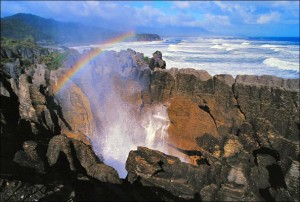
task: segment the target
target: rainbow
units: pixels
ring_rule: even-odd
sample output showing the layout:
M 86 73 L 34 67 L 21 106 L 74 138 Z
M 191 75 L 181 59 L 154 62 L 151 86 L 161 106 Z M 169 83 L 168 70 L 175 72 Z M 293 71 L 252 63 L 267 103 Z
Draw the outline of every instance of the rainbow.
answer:
M 101 54 L 104 50 L 108 48 L 112 45 L 116 43 L 120 42 L 135 35 L 136 34 L 132 31 L 128 32 L 127 32 L 117 37 L 106 41 L 100 44 L 99 47 L 97 47 L 93 49 L 87 54 L 83 56 L 74 64 L 70 70 L 69 70 L 61 77 L 53 88 L 53 93 L 56 94 L 67 82 L 69 80 L 81 69 L 86 66 L 86 64 L 97 56 Z

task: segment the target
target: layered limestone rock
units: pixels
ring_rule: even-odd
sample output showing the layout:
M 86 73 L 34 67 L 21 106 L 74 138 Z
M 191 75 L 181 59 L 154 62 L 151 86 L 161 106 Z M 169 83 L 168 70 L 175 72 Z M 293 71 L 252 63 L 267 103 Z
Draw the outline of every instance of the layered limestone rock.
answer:
M 227 174 L 221 177 L 228 180 L 222 183 L 222 189 L 217 189 L 221 199 L 232 200 L 245 200 L 266 198 L 270 196 L 277 200 L 279 195 L 289 198 L 284 183 L 269 183 L 269 178 L 273 179 L 273 172 L 284 173 L 279 175 L 281 179 L 290 168 L 292 161 L 296 160 L 299 149 L 297 142 L 298 127 L 299 121 L 296 115 L 299 111 L 297 100 L 300 94 L 295 87 L 296 80 L 288 80 L 265 76 L 260 77 L 246 76 L 234 78 L 229 75 L 222 75 L 210 76 L 207 72 L 190 69 L 172 69 L 168 70 L 156 69 L 152 72 L 142 68 L 135 67 L 137 54 L 129 49 L 129 54 L 124 52 L 119 55 L 112 55 L 118 59 L 114 61 L 115 66 L 124 68 L 111 78 L 109 84 L 114 86 L 114 91 L 120 96 L 117 98 L 135 107 L 133 113 L 132 119 L 135 123 L 139 122 L 140 114 L 145 113 L 155 105 L 161 103 L 168 107 L 168 117 L 170 121 L 170 126 L 168 130 L 168 138 L 164 140 L 167 144 L 169 154 L 176 155 L 197 166 L 207 165 L 212 167 L 218 165 L 226 165 L 226 171 L 218 170 L 213 171 L 217 175 Z M 122 109 L 116 104 L 115 96 L 104 95 L 107 99 L 103 104 L 108 108 Z M 108 68 L 98 67 L 92 71 L 101 72 L 105 75 L 111 75 L 113 66 Z M 216 191 L 215 185 L 220 186 L 220 181 L 210 184 L 205 184 L 204 194 L 207 190 Z M 103 113 L 99 120 L 105 124 L 105 117 L 115 117 L 109 113 Z M 77 84 L 87 90 L 88 83 L 77 79 Z M 128 60 L 128 56 L 133 58 L 124 65 L 119 66 L 117 61 Z M 282 123 L 280 114 L 287 118 Z M 282 191 L 273 191 L 279 186 Z M 264 155 L 269 161 L 261 160 Z M 99 87 L 105 84 L 99 83 Z
M 88 138 L 94 134 L 93 115 L 87 98 L 78 86 L 71 82 L 67 85 L 68 89 L 61 94 L 53 95 L 52 91 L 53 75 L 57 75 L 60 70 L 52 71 L 44 64 L 39 64 L 39 58 L 49 52 L 40 50 L 21 48 L 17 50 L 12 50 L 1 47 L 1 54 L 4 58 L 0 71 L 1 81 L 1 188 L 0 194 L 2 199 L 9 200 L 19 200 L 17 201 L 42 199 L 48 195 L 55 195 L 58 190 L 46 191 L 53 189 L 42 184 L 53 183 L 57 185 L 57 179 L 62 183 L 66 182 L 72 184 L 80 174 L 90 181 L 89 177 L 105 183 L 121 183 L 117 172 L 112 168 L 104 164 L 95 154 L 89 144 Z M 74 190 L 73 184 L 69 189 L 68 197 Z M 63 135 L 55 136 L 53 135 L 66 134 L 70 137 L 78 140 L 70 139 Z M 20 180 L 19 181 L 4 179 L 7 177 Z M 25 65 L 25 60 L 29 60 L 30 66 Z M 55 198 L 52 200 L 59 200 L 63 198 Z M 10 186 L 16 182 L 17 186 Z M 37 186 L 31 183 L 40 184 Z M 25 183 L 30 181 L 30 185 Z
M 282 90 L 279 86 L 268 87 L 263 79 L 260 84 L 259 76 L 256 85 L 249 85 L 249 82 L 245 83 L 241 83 L 238 75 L 236 82 L 230 75 L 218 75 L 210 78 L 205 75 L 208 74 L 200 70 L 197 75 L 193 69 L 190 73 L 180 73 L 184 71 L 171 70 L 157 71 L 151 75 L 150 96 L 154 102 L 167 102 L 171 103 L 169 110 L 170 119 L 172 123 L 176 122 L 177 116 L 180 120 L 182 114 L 175 116 L 172 107 L 177 105 L 181 102 L 186 102 L 179 107 L 183 113 L 186 108 L 198 105 L 198 109 L 194 108 L 193 113 L 202 113 L 207 115 L 198 115 L 200 121 L 202 118 L 206 126 L 211 128 L 215 128 L 217 131 L 197 130 L 199 135 L 206 133 L 216 134 L 220 135 L 228 133 L 237 134 L 241 131 L 243 125 L 249 123 L 253 126 L 255 122 L 262 121 L 270 123 L 275 130 L 283 136 L 288 135 L 293 140 L 297 140 L 297 135 L 299 132 L 298 125 L 299 121 L 296 115 L 299 111 L 298 107 L 299 105 L 299 91 L 291 90 L 294 88 L 288 88 L 289 90 Z M 277 78 L 283 83 L 294 83 L 300 80 L 285 80 Z M 205 121 L 206 117 L 210 117 L 210 122 Z M 281 116 L 287 117 L 282 122 Z M 180 130 L 175 130 L 179 133 L 184 134 Z M 169 132 L 172 134 L 172 125 Z M 187 115 L 191 113 L 184 113 Z M 195 123 L 194 128 L 197 127 Z M 276 80 L 276 78 L 270 77 Z
M 56 92 L 55 97 L 60 105 L 61 110 L 63 117 L 63 121 L 60 121 L 61 133 L 66 135 L 71 138 L 79 139 L 87 144 L 90 144 L 89 140 L 95 135 L 96 131 L 93 113 L 92 113 L 89 101 L 86 96 L 82 91 L 72 80 L 68 80 L 66 84 L 60 89 Z M 50 83 L 54 86 L 56 85 L 55 81 L 61 79 L 60 77 L 64 76 L 66 70 L 58 70 L 54 72 L 51 72 L 50 77 Z
M 202 200 L 200 199 L 223 201 L 227 200 L 236 201 L 251 201 L 260 199 L 258 193 L 253 193 L 250 188 L 250 184 L 244 173 L 244 168 L 239 167 L 235 168 L 223 163 L 217 161 L 213 166 L 205 165 L 196 166 L 182 162 L 178 158 L 167 155 L 161 152 L 143 147 L 138 147 L 137 150 L 130 152 L 126 163 L 126 168 L 128 172 L 128 182 L 134 182 L 138 181 L 145 186 L 160 187 L 168 191 L 172 194 L 181 198 L 181 200 Z
M 143 147 L 138 147 L 137 151 L 130 151 L 126 164 L 126 169 L 128 172 L 128 178 L 129 182 L 133 182 L 139 180 L 143 185 L 148 186 L 156 186 L 161 187 L 169 191 L 173 194 L 182 198 L 191 199 L 193 198 L 195 193 L 201 188 L 201 186 L 205 180 L 204 177 L 207 173 L 207 168 L 196 167 L 186 163 L 182 163 L 177 157 L 169 156 L 163 153 Z M 201 179 L 198 181 L 195 179 Z M 194 176 L 199 176 L 198 178 Z
M 182 162 L 176 157 L 167 155 L 161 152 L 143 147 L 139 147 L 135 150 L 130 152 L 126 164 L 126 168 L 128 172 L 128 180 L 132 183 L 137 182 L 141 183 L 145 186 L 156 187 L 160 187 L 170 192 L 170 193 L 183 199 L 198 199 L 213 201 L 248 201 L 273 200 L 277 201 L 288 200 L 297 200 L 296 194 L 297 192 L 295 185 L 287 187 L 284 181 L 283 174 L 277 162 L 262 160 L 256 166 L 251 159 L 251 155 L 242 149 L 238 155 L 233 156 L 223 155 L 222 157 L 216 158 L 212 155 L 203 151 L 202 155 L 207 157 L 209 164 L 206 163 L 196 166 Z M 288 183 L 291 183 L 291 175 L 295 175 L 295 183 L 299 178 L 299 174 L 294 163 L 286 178 Z M 263 158 L 270 158 L 267 154 Z
M 105 184 L 96 184 L 91 187 L 101 187 L 100 192 L 116 193 L 117 199 L 134 200 L 152 199 L 161 200 L 189 200 L 193 199 L 231 201 L 274 200 L 297 200 L 299 193 L 299 100 L 299 79 L 283 79 L 271 76 L 239 76 L 221 75 L 211 76 L 205 71 L 190 69 L 166 69 L 160 53 L 156 51 L 152 71 L 142 55 L 132 50 L 122 51 L 118 53 L 112 51 L 104 53 L 88 64 L 84 70 L 70 79 L 57 93 L 53 94 L 52 88 L 57 85 L 61 78 L 72 66 L 80 54 L 69 58 L 66 67 L 51 71 L 43 64 L 36 64 L 30 67 L 25 67 L 24 58 L 36 63 L 43 52 L 24 49 L 12 50 L 1 48 L 1 56 L 8 60 L 1 68 L 1 105 L 10 106 L 1 108 L 1 176 L 16 176 L 25 181 L 57 185 L 52 177 L 72 186 L 66 186 L 68 197 L 62 197 L 57 199 L 74 199 L 76 194 L 81 193 L 77 188 L 82 187 L 74 184 L 86 182 L 90 186 L 92 179 Z M 169 155 L 143 147 L 130 152 L 127 161 L 128 181 L 134 184 L 120 185 L 121 181 L 115 169 L 102 163 L 100 143 L 90 146 L 90 141 L 116 134 L 126 138 L 138 139 L 144 131 L 152 129 L 142 124 L 144 117 L 163 119 L 165 124 L 162 128 L 168 127 L 168 134 L 161 139 L 153 140 L 149 137 L 143 137 L 142 141 L 154 144 L 163 143 Z M 47 200 L 38 194 L 26 194 L 30 191 L 37 190 L 35 186 L 8 180 L 3 180 L 0 195 L 7 199 L 12 190 L 18 194 L 11 198 L 21 197 L 24 192 L 27 197 L 35 196 L 39 199 Z M 163 105 L 167 113 L 162 116 L 153 112 L 155 107 Z M 46 186 L 40 185 L 42 195 L 52 195 L 45 190 Z M 142 185 L 151 188 L 136 192 L 137 187 Z M 14 188 L 7 183 L 19 183 Z M 110 189 L 112 183 L 118 186 Z M 17 189 L 22 185 L 25 189 Z M 77 190 L 72 189 L 73 184 Z
M 70 139 L 65 136 L 60 135 L 54 137 L 50 140 L 47 152 L 47 156 L 50 167 L 51 166 L 55 165 L 60 157 L 62 152 L 65 155 L 68 161 L 71 171 L 75 171 L 79 168 L 75 161 L 79 161 L 80 165 L 84 168 L 88 175 L 103 182 L 107 182 L 116 184 L 120 184 L 121 182 L 118 175 L 117 171 L 111 167 L 103 164 L 100 160 L 94 153 L 91 147 L 85 144 L 80 141 L 74 139 Z
M 299 105 L 299 90 L 296 86 L 300 79 L 283 79 L 271 76 L 237 76 L 236 80 L 229 75 L 219 75 L 210 77 L 202 71 L 169 69 L 171 70 L 156 71 L 151 75 L 150 96 L 154 102 L 170 103 L 168 110 L 171 125 L 169 129 L 169 142 L 171 146 L 169 153 L 179 156 L 185 155 L 196 165 L 208 164 L 215 167 L 216 162 L 233 167 L 229 173 L 227 179 L 229 183 L 225 183 L 219 191 L 219 200 L 250 200 L 253 196 L 246 197 L 249 188 L 254 191 L 251 195 L 269 200 L 291 200 L 292 195 L 288 193 L 284 180 L 285 175 L 291 167 L 291 162 L 297 160 L 299 151 Z M 214 184 L 210 184 L 208 189 L 215 192 Z M 243 167 L 247 165 L 251 168 L 251 178 L 249 178 L 249 168 Z M 243 188 L 238 188 L 242 182 L 247 185 Z M 260 160 L 263 156 L 269 160 Z M 275 183 L 274 178 L 280 178 Z M 251 187 L 254 182 L 256 187 Z M 277 191 L 276 187 L 281 187 Z
M 299 141 L 299 93 L 299 88 L 295 90 L 295 87 L 285 87 L 282 90 L 282 84 L 280 86 L 275 84 L 271 87 L 270 85 L 265 85 L 265 81 L 253 83 L 250 82 L 246 79 L 242 80 L 238 75 L 237 80 L 233 87 L 234 94 L 238 101 L 241 110 L 247 118 L 248 122 L 252 122 L 252 125 L 257 128 L 257 133 L 276 133 L 279 135 L 294 141 Z M 299 83 L 299 79 L 286 80 L 270 77 L 274 80 L 278 79 L 281 83 Z M 260 125 L 262 127 L 256 127 L 257 123 L 254 122 L 264 123 L 264 126 Z M 253 76 L 249 76 L 249 81 Z

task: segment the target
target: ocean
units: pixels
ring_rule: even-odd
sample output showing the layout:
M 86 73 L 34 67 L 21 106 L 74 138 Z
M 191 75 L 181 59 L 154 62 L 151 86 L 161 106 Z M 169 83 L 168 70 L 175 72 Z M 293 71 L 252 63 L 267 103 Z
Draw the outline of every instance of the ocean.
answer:
M 122 42 L 114 44 L 108 49 L 118 51 L 130 48 L 138 52 L 142 52 L 145 56 L 152 57 L 152 53 L 158 50 L 162 52 L 163 58 L 166 62 L 168 69 L 173 67 L 180 68 L 191 68 L 205 70 L 211 75 L 222 74 L 230 74 L 234 76 L 247 74 L 250 75 L 272 75 L 284 78 L 299 78 L 299 38 L 268 38 L 250 37 L 246 38 L 228 37 L 166 37 L 162 41 L 142 42 Z M 80 51 L 97 46 L 96 45 L 73 47 Z

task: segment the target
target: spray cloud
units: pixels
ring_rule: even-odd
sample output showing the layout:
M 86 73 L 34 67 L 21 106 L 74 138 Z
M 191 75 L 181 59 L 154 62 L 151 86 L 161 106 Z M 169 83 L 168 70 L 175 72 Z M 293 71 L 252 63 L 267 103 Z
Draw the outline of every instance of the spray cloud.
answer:
M 96 154 L 103 156 L 104 162 L 116 169 L 121 177 L 125 177 L 127 173 L 125 169 L 125 164 L 129 151 L 137 148 L 137 146 L 146 146 L 153 149 L 158 149 L 167 153 L 164 143 L 167 137 L 167 130 L 169 126 L 169 120 L 167 112 L 167 106 L 161 104 L 145 107 L 142 98 L 142 91 L 149 89 L 150 75 L 150 71 L 148 67 L 145 63 L 141 63 L 143 55 L 130 50 L 125 51 L 123 50 L 119 52 L 106 51 L 89 62 L 86 67 L 81 69 L 71 80 L 78 85 L 85 94 L 90 102 L 97 130 L 91 137 L 90 141 Z

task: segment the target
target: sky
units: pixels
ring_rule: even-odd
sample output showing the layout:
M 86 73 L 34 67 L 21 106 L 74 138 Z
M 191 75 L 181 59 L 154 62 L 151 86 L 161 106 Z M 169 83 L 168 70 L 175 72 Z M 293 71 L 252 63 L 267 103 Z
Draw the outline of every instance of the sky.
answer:
M 163 29 L 169 26 L 174 26 L 179 27 L 183 30 L 188 27 L 197 29 L 198 27 L 203 28 L 214 35 L 247 36 L 268 36 L 299 37 L 299 0 L 294 1 L 1 1 L 1 17 L 12 15 L 18 13 L 30 13 L 44 17 L 66 22 L 78 22 L 89 25 L 105 27 L 112 27 L 120 29 L 135 29 L 138 27 L 154 27 Z

